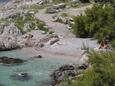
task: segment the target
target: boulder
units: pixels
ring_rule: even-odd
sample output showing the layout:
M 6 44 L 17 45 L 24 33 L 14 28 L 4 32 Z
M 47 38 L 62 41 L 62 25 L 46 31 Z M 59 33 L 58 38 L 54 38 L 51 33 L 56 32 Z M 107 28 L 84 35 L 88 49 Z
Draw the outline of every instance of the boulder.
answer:
M 23 81 L 27 81 L 31 79 L 32 77 L 27 73 L 17 73 L 10 76 L 10 78 L 14 80 Z
M 10 58 L 5 56 L 1 56 L 3 57 L 0 57 L 0 63 L 7 64 L 20 64 L 26 62 L 24 60 L 16 58 Z
M 64 65 L 60 67 L 51 74 L 52 84 L 54 86 L 58 84 L 62 81 L 64 80 L 65 76 L 69 76 L 68 77 L 70 80 L 75 79 L 76 76 L 78 76 L 83 73 L 84 70 L 88 68 L 88 65 L 87 64 L 77 65 L 79 66 L 75 65 L 77 66 L 73 65 L 65 64 L 67 65 Z
M 17 38 L 14 36 L 9 36 L 11 35 L 7 36 L 0 36 L 0 51 L 12 50 L 13 49 L 19 48 L 18 44 L 17 43 Z
M 62 66 L 61 67 L 54 71 L 51 75 L 52 81 L 52 85 L 56 86 L 54 85 L 58 84 L 64 79 L 65 75 L 68 75 L 69 78 L 75 77 L 76 73 L 75 67 L 76 66 L 67 64 Z
M 58 9 L 62 9 L 66 8 L 66 4 L 65 3 L 61 3 L 57 5 Z
M 52 6 L 50 8 L 49 6 L 46 10 L 46 13 L 51 13 L 49 14 L 57 13 L 59 11 Z
M 61 39 L 57 38 L 53 38 L 50 40 L 49 41 L 47 44 L 52 45 L 59 41 Z
M 33 58 L 42 58 L 42 55 L 40 55 L 32 57 Z
M 5 26 L 4 26 L 2 35 L 5 36 L 12 35 L 13 36 L 17 36 L 22 35 L 21 31 L 16 27 L 14 23 L 10 23 L 9 25 Z
M 29 32 L 27 31 L 31 30 L 31 28 L 32 24 L 28 22 L 29 23 L 24 23 L 24 26 L 23 31 L 25 32 Z
M 5 86 L 5 85 L 0 83 L 0 86 Z

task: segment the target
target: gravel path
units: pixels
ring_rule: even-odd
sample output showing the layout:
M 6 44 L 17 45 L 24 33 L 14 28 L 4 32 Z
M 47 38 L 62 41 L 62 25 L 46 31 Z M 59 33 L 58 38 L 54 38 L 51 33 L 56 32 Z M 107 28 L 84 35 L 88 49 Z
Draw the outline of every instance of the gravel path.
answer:
M 52 20 L 52 16 L 56 14 L 46 14 L 45 11 L 47 9 L 42 9 L 44 10 L 40 10 L 39 13 L 36 14 L 35 17 L 45 22 L 47 26 L 53 30 L 61 39 L 61 37 L 64 38 L 75 38 L 75 37 L 70 31 L 65 24 L 60 23 L 56 22 L 53 22 Z M 88 5 L 88 6 L 77 8 L 72 8 L 63 10 L 62 12 L 64 12 L 71 15 L 77 16 L 81 14 L 84 14 L 84 10 L 88 9 L 86 8 L 91 8 L 92 6 L 93 5 Z
M 55 14 L 47 14 L 45 13 L 45 9 L 40 11 L 39 10 L 39 14 L 38 12 L 35 16 L 39 19 L 45 22 L 48 27 L 53 31 L 61 38 L 62 37 L 63 38 L 74 37 L 74 36 L 68 29 L 66 25 L 61 23 L 55 22 L 52 21 L 52 16 Z

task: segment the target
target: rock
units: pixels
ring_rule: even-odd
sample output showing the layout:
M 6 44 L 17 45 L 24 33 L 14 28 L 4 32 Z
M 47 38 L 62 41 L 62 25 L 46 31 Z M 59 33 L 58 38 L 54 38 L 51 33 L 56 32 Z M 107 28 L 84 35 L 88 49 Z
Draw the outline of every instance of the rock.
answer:
M 55 86 L 57 84 L 58 84 L 64 79 L 65 75 L 68 75 L 69 78 L 75 77 L 76 73 L 75 66 L 66 64 L 66 65 L 61 66 L 60 68 L 54 71 L 51 75 L 52 80 L 52 84 Z
M 76 76 L 78 76 L 83 73 L 84 70 L 88 68 L 88 65 L 86 64 L 76 66 L 67 64 L 65 65 L 64 65 L 60 67 L 51 74 L 52 84 L 54 86 L 58 84 L 62 81 L 64 80 L 65 76 L 68 76 L 68 79 L 73 80 L 71 79 L 75 79 Z
M 88 63 L 85 63 L 81 65 L 77 68 L 80 69 L 86 69 L 90 66 L 89 65 Z
M 0 31 L 1 35 L 0 36 L 0 51 L 3 50 L 1 51 L 6 50 L 10 50 L 15 49 L 19 47 L 17 43 L 17 37 L 21 35 L 22 34 L 20 30 L 16 27 L 14 23 L 9 23 L 11 24 L 1 26 Z
M 7 36 L 0 36 L 0 51 L 10 50 L 14 49 L 19 48 L 18 44 L 17 43 L 17 38 L 14 36 L 9 36 L 11 35 Z
M 81 1 L 79 0 L 73 0 L 70 2 L 75 3 L 79 3 Z
M 60 40 L 59 38 L 52 38 L 48 43 L 49 45 L 53 45 L 54 44 Z
M 23 31 L 25 32 L 29 32 L 27 31 L 31 30 L 31 23 L 24 23 L 24 26 Z
M 28 73 L 19 73 L 17 74 L 17 73 L 10 76 L 12 78 L 10 79 L 22 81 L 27 81 L 31 79 L 32 78 L 29 74 L 28 76 Z
M 10 58 L 5 56 L 1 56 L 3 57 L 0 57 L 0 63 L 7 64 L 20 64 L 26 62 L 24 60 L 16 58 Z
M 36 4 L 43 5 L 48 3 L 48 0 L 42 0 Z
M 60 10 L 66 8 L 66 4 L 64 3 L 59 3 L 61 4 L 51 6 L 47 8 L 46 13 L 51 13 L 51 14 L 59 12 Z
M 49 6 L 46 10 L 46 13 L 51 13 L 49 14 L 57 13 L 59 11 L 52 6 L 50 8 Z
M 61 3 L 57 5 L 58 9 L 62 9 L 66 8 L 66 4 L 65 3 Z
M 32 57 L 33 58 L 42 58 L 42 55 L 40 55 Z
M 14 23 L 10 23 L 9 25 L 5 26 L 4 26 L 2 35 L 5 36 L 9 36 L 10 35 L 14 36 L 18 36 L 22 35 L 21 31 L 16 27 Z
M 71 70 L 75 70 L 75 67 L 72 65 L 65 65 L 61 67 L 58 69 L 61 71 Z
M 0 86 L 5 86 L 5 85 L 0 83 Z
M 41 48 L 45 46 L 44 45 L 43 43 L 39 43 L 41 44 L 36 45 Z

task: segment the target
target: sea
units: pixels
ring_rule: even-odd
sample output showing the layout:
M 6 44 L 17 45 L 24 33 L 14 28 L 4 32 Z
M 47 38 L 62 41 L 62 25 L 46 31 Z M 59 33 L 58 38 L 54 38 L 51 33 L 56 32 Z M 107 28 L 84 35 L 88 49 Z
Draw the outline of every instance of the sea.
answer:
M 0 51 L 0 57 L 5 56 L 15 58 L 19 58 L 25 60 L 26 60 L 28 61 L 23 64 L 19 65 L 8 65 L 0 64 L 0 86 L 52 86 L 51 83 L 51 78 L 50 76 L 54 70 L 55 70 L 61 66 L 65 64 L 73 64 L 73 61 L 71 61 L 67 59 L 53 58 L 49 58 L 45 57 L 37 59 L 33 59 L 27 60 L 32 57 L 32 56 L 31 52 L 26 51 L 22 50 L 14 50 L 12 51 Z M 11 75 L 12 76 L 14 74 L 18 74 L 21 73 L 27 73 L 31 78 L 29 80 L 25 81 L 16 80 L 12 79 Z
M 0 0 L 0 3 L 11 1 L 9 0 Z

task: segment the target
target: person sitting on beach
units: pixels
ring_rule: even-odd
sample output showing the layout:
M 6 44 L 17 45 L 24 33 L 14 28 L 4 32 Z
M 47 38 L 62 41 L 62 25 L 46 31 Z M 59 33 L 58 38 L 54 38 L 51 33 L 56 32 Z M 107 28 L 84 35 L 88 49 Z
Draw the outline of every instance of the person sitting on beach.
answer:
M 100 44 L 99 49 L 108 49 L 109 47 L 108 45 L 108 41 L 104 39 L 104 41 L 103 39 L 101 43 Z

